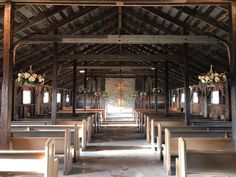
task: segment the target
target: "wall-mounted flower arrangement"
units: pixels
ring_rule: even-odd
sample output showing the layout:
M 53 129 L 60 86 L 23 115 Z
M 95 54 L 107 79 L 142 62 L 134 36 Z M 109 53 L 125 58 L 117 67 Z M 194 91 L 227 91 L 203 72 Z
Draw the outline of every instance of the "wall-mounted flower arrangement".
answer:
M 109 95 L 107 91 L 103 91 L 101 92 L 101 96 L 104 100 L 108 100 L 109 99 Z
M 140 95 L 139 91 L 134 91 L 132 95 L 132 98 L 137 99 L 141 96 Z

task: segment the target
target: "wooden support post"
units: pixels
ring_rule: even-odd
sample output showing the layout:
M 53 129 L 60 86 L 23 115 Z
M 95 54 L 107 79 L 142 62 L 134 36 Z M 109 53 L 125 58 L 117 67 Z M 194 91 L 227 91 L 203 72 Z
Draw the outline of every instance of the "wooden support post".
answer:
M 90 79 L 90 94 L 91 92 L 90 99 L 90 107 L 92 110 L 93 106 L 93 93 L 92 95 L 93 91 L 93 82 L 94 78 L 92 76 Z
M 184 56 L 185 54 L 184 63 L 184 85 L 185 101 L 185 105 L 184 103 L 185 107 L 184 107 L 185 109 L 185 123 L 186 125 L 190 125 L 190 97 L 189 80 L 189 73 L 188 56 L 188 44 L 184 44 Z
M 168 115 L 169 111 L 169 89 L 168 84 L 169 80 L 168 69 L 168 61 L 165 61 L 165 114 Z
M 72 107 L 73 115 L 77 114 L 76 113 L 76 100 L 77 92 L 76 94 L 77 90 L 77 60 L 74 60 L 73 63 L 73 85 L 72 100 Z
M 58 66 L 58 43 L 54 42 L 53 45 L 53 72 L 52 89 L 52 101 L 51 116 L 51 120 L 53 125 L 56 124 L 57 108 L 57 82 Z M 58 31 L 55 31 L 54 33 L 55 35 L 58 34 Z
M 235 75 L 236 71 L 236 3 L 232 3 L 231 6 L 231 11 L 232 17 L 231 15 L 232 21 L 232 56 L 230 66 L 231 91 L 231 101 L 232 119 L 232 133 L 234 145 L 235 150 L 236 148 L 236 79 Z
M 156 92 L 155 94 L 155 110 L 157 113 L 158 109 L 158 96 Z M 158 83 L 157 78 L 157 68 L 155 68 L 155 89 L 157 86 L 157 81 Z
M 142 108 L 145 109 L 146 109 L 146 97 L 144 94 L 142 97 L 142 104 L 143 104 Z M 143 82 L 143 92 L 146 92 L 146 78 L 144 75 Z
M 13 43 L 13 33 L 14 11 L 14 7 L 13 3 L 9 2 L 5 2 L 4 17 L 4 27 L 3 48 L 3 66 L 2 64 L 3 70 L 2 86 L 1 103 L 1 108 L 0 129 L 0 149 L 2 150 L 6 150 L 10 148 L 10 138 L 11 128 L 10 126 L 12 118 L 12 108 L 13 86 L 12 87 L 13 80 L 13 71 L 12 73 L 13 65 L 13 55 L 12 51 Z
M 151 85 L 151 78 L 152 77 L 148 76 L 148 109 L 151 109 L 151 94 L 152 90 Z
M 87 89 L 87 71 L 85 68 L 84 79 L 84 90 Z M 84 100 L 83 103 L 83 107 L 85 111 L 86 109 L 87 95 L 85 92 L 83 95 Z
M 96 75 L 94 79 L 95 81 L 95 90 L 97 93 L 98 89 L 98 81 Z M 98 96 L 96 96 L 95 99 L 95 108 L 98 108 Z

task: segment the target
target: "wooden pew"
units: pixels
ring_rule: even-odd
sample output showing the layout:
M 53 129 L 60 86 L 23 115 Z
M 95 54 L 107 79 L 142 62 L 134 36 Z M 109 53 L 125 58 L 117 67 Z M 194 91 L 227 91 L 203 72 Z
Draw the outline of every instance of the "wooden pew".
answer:
M 85 150 L 86 148 L 87 143 L 91 140 L 92 133 L 93 129 L 93 124 L 91 119 L 89 117 L 88 120 L 83 119 L 81 123 L 81 121 L 65 120 L 57 120 L 56 124 L 59 125 L 72 125 L 79 124 L 81 125 L 81 129 L 79 130 L 79 134 L 82 139 L 81 146 L 82 146 L 82 150 Z
M 208 125 L 210 126 L 187 126 L 183 125 L 177 126 L 169 124 L 158 123 L 157 128 L 158 126 L 157 138 L 156 136 L 157 142 L 157 146 L 156 144 L 157 150 L 157 152 L 161 160 L 162 158 L 162 147 L 164 143 L 165 145 L 165 129 L 168 128 L 170 130 L 176 130 L 183 131 L 184 134 L 184 131 L 191 131 L 195 130 L 197 131 L 201 130 L 210 131 L 219 131 L 231 133 L 232 132 L 232 128 L 224 127 L 219 127 L 212 125 L 214 126 Z M 153 148 L 155 148 L 155 143 L 154 146 Z
M 21 130 L 16 130 L 12 129 L 11 134 L 12 137 L 52 137 L 65 137 L 65 134 L 67 129 L 70 130 L 70 140 L 71 144 L 69 145 L 73 146 L 73 158 L 75 162 L 79 160 L 78 159 L 80 155 L 80 145 L 79 132 L 79 128 L 76 123 L 76 125 L 72 126 L 49 126 L 44 127 L 38 126 L 28 126 L 28 130 L 25 131 Z
M 178 157 L 176 161 L 176 177 L 187 177 L 188 174 L 215 174 L 213 175 L 220 174 L 232 174 L 236 175 L 236 170 L 235 166 L 236 162 L 236 152 L 231 149 L 221 149 L 224 147 L 220 146 L 218 150 L 218 142 L 214 143 L 217 146 L 213 146 L 213 148 L 214 149 L 204 148 L 202 147 L 198 150 L 189 150 L 188 146 L 189 142 L 186 142 L 184 138 L 179 138 L 178 141 Z M 208 143 L 211 147 L 210 143 L 214 142 L 212 141 Z
M 154 151 L 155 149 L 155 138 L 159 139 L 158 134 L 159 134 L 161 130 L 159 130 L 159 127 L 162 126 L 170 126 L 168 127 L 175 126 L 184 126 L 185 124 L 183 120 L 173 119 L 162 119 L 154 121 L 152 118 L 151 123 L 151 135 L 150 133 L 151 139 L 151 147 Z M 159 140 L 157 144 L 158 144 L 158 149 L 159 147 L 158 152 L 159 150 L 158 154 L 162 153 L 161 152 L 161 144 L 162 140 Z M 160 157 L 161 159 L 161 156 Z
M 11 175 L 9 176 L 16 175 L 39 174 L 43 174 L 46 177 L 57 177 L 58 175 L 58 160 L 55 156 L 55 143 L 53 139 L 49 139 L 44 143 L 44 147 L 40 150 L 26 150 L 29 148 L 22 150 L 0 150 L 0 175 L 6 176 Z M 25 142 L 21 142 L 22 145 Z
M 178 154 L 178 138 L 182 136 L 183 138 L 184 136 L 189 143 L 188 148 L 189 149 L 193 150 L 198 149 L 209 149 L 207 150 L 213 149 L 216 147 L 219 149 L 224 149 L 222 148 L 228 149 L 232 149 L 232 139 L 226 136 L 228 133 L 221 131 L 210 131 L 198 130 L 170 131 L 169 129 L 165 129 L 165 144 L 163 152 L 164 156 L 163 166 L 168 174 L 171 175 L 172 172 L 171 167 L 172 162 L 171 159 L 175 158 Z
M 11 125 L 28 125 L 26 124 L 33 125 L 51 125 L 51 121 L 49 120 L 37 120 L 31 121 L 33 120 L 28 121 L 24 120 L 25 121 L 20 120 L 22 121 L 11 121 Z
M 64 134 L 66 136 L 62 137 L 53 137 L 53 138 L 55 142 L 55 156 L 58 157 L 59 160 L 63 160 L 64 164 L 64 175 L 67 175 L 70 171 L 72 167 L 73 155 L 74 151 L 73 148 L 75 148 L 71 146 L 71 133 L 69 129 L 67 129 Z M 44 147 L 44 143 L 47 141 L 48 137 L 29 137 L 23 136 L 25 137 L 18 136 L 20 137 L 11 137 L 10 142 L 10 148 L 14 150 L 26 150 L 24 149 L 31 150 L 42 150 Z
M 79 134 L 78 132 L 80 139 L 81 137 L 82 142 L 81 144 L 82 150 L 86 150 L 87 138 L 86 134 L 90 134 L 87 132 L 89 131 L 87 127 L 89 127 L 92 125 L 90 125 L 91 123 L 86 123 L 88 122 L 84 119 L 81 121 L 76 121 L 78 120 L 73 121 L 69 120 L 57 120 L 57 125 L 32 125 L 28 124 L 20 125 L 11 125 L 11 129 L 15 131 L 17 130 L 18 131 L 23 130 L 21 131 L 26 131 L 30 129 L 31 130 L 39 130 L 43 131 L 48 130 L 64 130 L 68 128 L 72 131 L 73 131 L 75 125 L 77 125 L 79 128 Z M 87 125 L 89 124 L 89 126 Z M 91 128 L 90 129 L 91 131 Z

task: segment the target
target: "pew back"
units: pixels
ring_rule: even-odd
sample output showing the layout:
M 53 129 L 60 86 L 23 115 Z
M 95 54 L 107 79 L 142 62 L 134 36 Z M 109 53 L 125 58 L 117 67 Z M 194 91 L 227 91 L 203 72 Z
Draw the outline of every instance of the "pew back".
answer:
M 236 151 L 229 150 L 225 150 L 211 149 L 210 151 L 204 150 L 187 150 L 188 142 L 186 142 L 184 138 L 179 138 L 178 143 L 178 155 L 177 168 L 177 177 L 187 177 L 187 174 L 196 174 L 200 173 L 213 174 L 227 174 L 236 173 L 236 167 L 235 169 L 236 159 Z

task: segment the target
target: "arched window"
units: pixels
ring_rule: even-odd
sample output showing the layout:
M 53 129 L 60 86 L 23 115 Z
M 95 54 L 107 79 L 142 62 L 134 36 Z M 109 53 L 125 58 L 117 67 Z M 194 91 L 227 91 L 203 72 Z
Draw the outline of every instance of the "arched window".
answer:
M 183 92 L 181 95 L 181 103 L 185 103 L 185 94 Z
M 67 94 L 66 97 L 66 103 L 69 103 L 70 101 L 69 94 Z
M 31 104 L 31 91 L 29 90 L 23 90 L 22 95 L 23 93 L 23 104 Z
M 198 92 L 193 92 L 193 103 L 199 103 L 199 101 Z
M 57 103 L 61 103 L 61 93 L 57 93 Z
M 211 103 L 214 104 L 219 104 L 220 102 L 220 95 L 219 91 L 212 91 L 211 94 Z
M 49 92 L 44 92 L 43 101 L 43 103 L 49 103 Z

